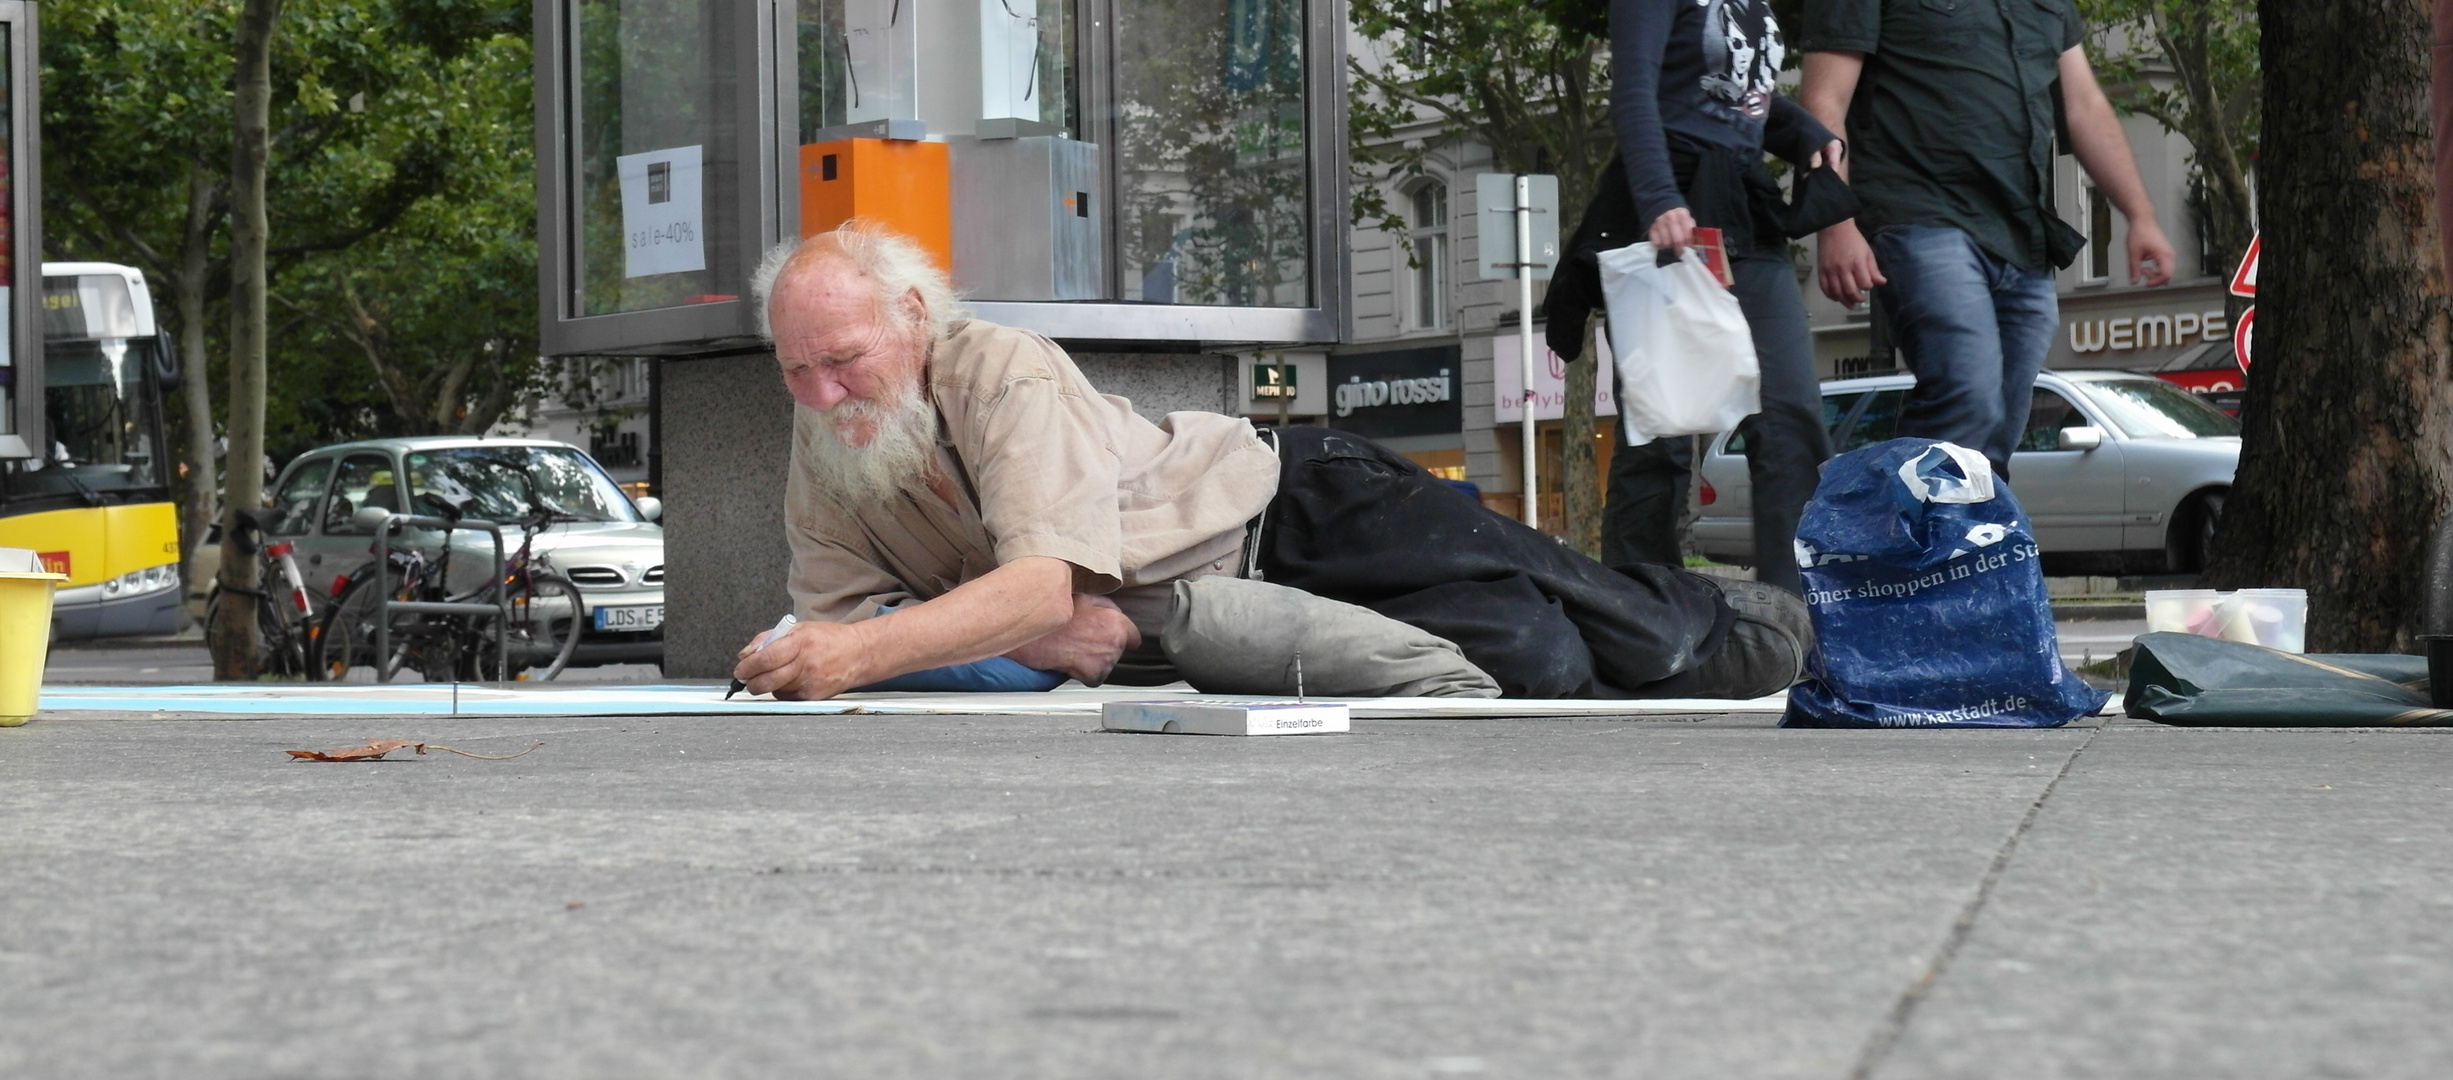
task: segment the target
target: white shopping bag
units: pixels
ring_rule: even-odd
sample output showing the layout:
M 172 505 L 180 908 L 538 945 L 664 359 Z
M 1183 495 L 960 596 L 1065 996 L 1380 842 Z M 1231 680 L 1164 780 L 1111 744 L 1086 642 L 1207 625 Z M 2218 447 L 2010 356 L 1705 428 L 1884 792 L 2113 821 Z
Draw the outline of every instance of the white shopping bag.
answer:
M 1760 372 L 1750 330 L 1737 299 L 1714 278 L 1697 249 L 1688 247 L 1679 261 L 1658 267 L 1653 244 L 1642 242 L 1600 253 L 1598 259 L 1620 389 L 1619 412 L 1629 445 L 1643 445 L 1659 437 L 1719 433 L 1760 411 Z

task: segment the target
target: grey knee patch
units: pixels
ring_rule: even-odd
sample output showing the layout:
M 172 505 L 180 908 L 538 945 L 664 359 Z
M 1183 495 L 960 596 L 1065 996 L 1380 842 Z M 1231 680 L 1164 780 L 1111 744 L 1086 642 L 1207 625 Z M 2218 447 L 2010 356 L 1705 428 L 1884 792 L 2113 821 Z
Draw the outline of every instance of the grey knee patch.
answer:
M 1336 697 L 1411 696 L 1498 697 L 1500 687 L 1448 640 L 1366 609 L 1277 585 L 1223 576 L 1176 582 L 1160 644 L 1184 680 L 1206 693 L 1282 695 L 1296 692 L 1295 659 L 1300 652 L 1304 693 Z

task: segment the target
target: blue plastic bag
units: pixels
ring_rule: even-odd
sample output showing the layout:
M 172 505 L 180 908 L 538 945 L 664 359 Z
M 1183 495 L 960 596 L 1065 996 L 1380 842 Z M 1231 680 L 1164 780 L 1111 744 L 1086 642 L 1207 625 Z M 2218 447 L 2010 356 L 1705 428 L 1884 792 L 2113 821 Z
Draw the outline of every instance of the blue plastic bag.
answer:
M 1998 485 L 1984 456 L 1951 443 L 1899 438 L 1829 460 L 1797 531 L 1797 551 L 1818 643 L 1805 680 L 1792 689 L 1783 727 L 2052 727 L 2100 710 L 2110 695 L 2087 686 L 2062 664 L 2032 526 L 2005 485 Z

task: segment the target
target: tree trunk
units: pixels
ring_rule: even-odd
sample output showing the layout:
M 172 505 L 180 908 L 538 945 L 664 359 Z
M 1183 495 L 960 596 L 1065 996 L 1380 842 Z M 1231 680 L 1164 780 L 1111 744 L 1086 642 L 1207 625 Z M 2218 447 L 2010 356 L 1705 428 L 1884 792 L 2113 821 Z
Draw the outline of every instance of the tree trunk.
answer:
M 2424 550 L 2446 507 L 2453 470 L 2453 371 L 2447 371 L 2453 316 L 2439 245 L 2428 93 L 2429 0 L 2267 0 L 2261 5 L 2265 119 L 2260 168 L 2261 223 L 2276 243 L 2261 258 L 2257 359 L 2244 407 L 2244 452 L 2210 577 L 2217 586 L 2305 587 L 2309 592 L 2308 643 L 2311 651 L 2403 651 L 2416 631 Z
M 2431 101 L 2432 129 L 2440 146 L 2453 135 L 2453 0 L 2435 0 L 2432 15 L 2431 54 Z M 2453 274 L 2453 230 L 2440 223 L 2453 221 L 2453 154 L 2439 154 L 2436 164 L 2436 208 L 2440 224 L 2438 233 L 2449 274 Z
M 235 599 L 251 599 L 260 584 L 258 557 L 240 551 L 236 513 L 262 505 L 266 403 L 266 255 L 268 226 L 265 191 L 269 148 L 270 50 L 283 0 L 246 0 L 235 30 L 234 137 L 231 184 L 230 388 L 221 585 Z M 217 609 L 220 623 L 214 662 L 216 680 L 252 680 L 259 669 L 255 604 L 226 602 Z
M 205 169 L 196 165 L 191 172 L 188 217 L 181 250 L 179 272 L 172 282 L 178 322 L 178 345 L 183 376 L 181 387 L 188 419 L 187 436 L 190 471 L 183 527 L 191 545 L 185 581 L 199 581 L 195 556 L 203 550 L 204 540 L 215 512 L 218 486 L 204 323 L 210 252 L 213 182 Z
M 1596 469 L 1594 400 L 1597 381 L 1601 376 L 1593 332 L 1594 319 L 1588 318 L 1585 328 L 1582 360 L 1566 365 L 1562 435 L 1563 458 L 1560 474 L 1563 496 L 1562 534 L 1570 548 L 1596 559 L 1600 557 L 1602 508 L 1600 487 Z

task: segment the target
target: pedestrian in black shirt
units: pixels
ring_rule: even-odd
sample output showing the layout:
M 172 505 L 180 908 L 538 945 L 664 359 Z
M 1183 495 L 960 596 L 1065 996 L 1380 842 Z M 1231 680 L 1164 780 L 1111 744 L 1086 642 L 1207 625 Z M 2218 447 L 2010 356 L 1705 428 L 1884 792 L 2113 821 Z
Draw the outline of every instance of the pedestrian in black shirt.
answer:
M 1802 101 L 1820 120 L 1853 140 L 1845 168 L 1864 205 L 1859 218 L 1820 233 L 1818 271 L 1825 295 L 1852 306 L 1874 289 L 1917 383 L 1899 421 L 1898 434 L 1944 440 L 1982 451 L 2003 476 L 2027 424 L 2033 384 L 2059 324 L 2053 270 L 2073 260 L 2086 239 L 2054 214 L 2051 204 L 2056 93 L 2078 161 L 2128 222 L 2127 253 L 2133 283 L 2162 286 L 2172 275 L 2176 257 L 2153 212 L 2121 127 L 2083 55 L 2084 26 L 2069 0 L 1807 0 Z

